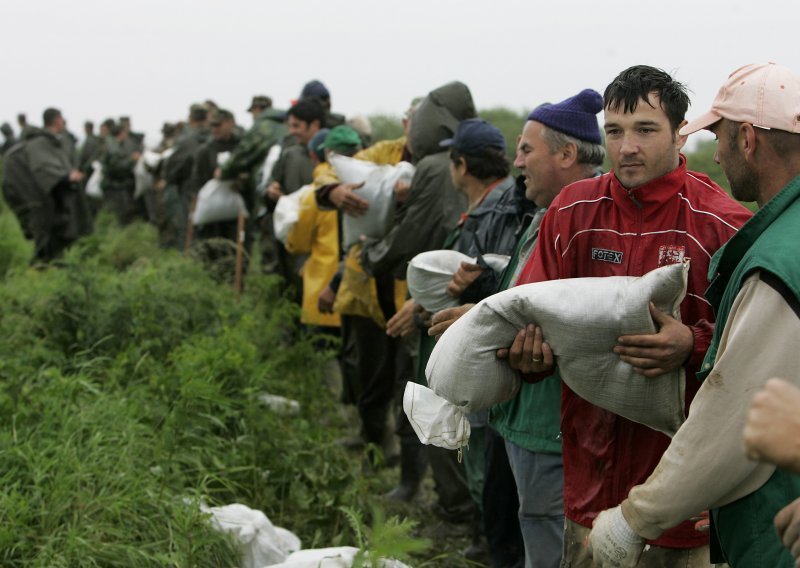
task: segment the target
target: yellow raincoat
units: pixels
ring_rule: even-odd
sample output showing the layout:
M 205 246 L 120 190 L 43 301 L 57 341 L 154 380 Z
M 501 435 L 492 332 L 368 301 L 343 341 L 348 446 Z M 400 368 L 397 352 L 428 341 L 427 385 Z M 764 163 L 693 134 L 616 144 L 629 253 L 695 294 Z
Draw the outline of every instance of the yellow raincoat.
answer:
M 352 315 L 368 317 L 372 318 L 380 327 L 385 328 L 386 320 L 379 304 L 375 279 L 365 273 L 360 263 L 361 245 L 357 244 L 348 249 L 342 281 L 339 288 L 334 306 L 335 312 L 346 315 Z M 406 141 L 405 137 L 393 140 L 382 141 L 358 153 L 353 157 L 382 165 L 395 165 L 401 161 Z M 395 280 L 394 291 L 395 307 L 399 310 L 405 302 L 407 293 L 407 286 L 405 280 Z
M 309 191 L 301 199 L 298 221 L 288 234 L 285 245 L 288 252 L 295 254 L 310 254 L 301 271 L 303 286 L 301 321 L 306 324 L 333 327 L 340 327 L 340 317 L 338 313 L 324 314 L 319 311 L 317 301 L 319 295 L 337 271 L 339 263 L 339 242 L 337 218 L 337 212 L 320 210 L 316 202 L 315 191 Z M 336 182 L 335 174 L 328 163 L 322 163 L 315 168 L 313 185 L 317 187 Z

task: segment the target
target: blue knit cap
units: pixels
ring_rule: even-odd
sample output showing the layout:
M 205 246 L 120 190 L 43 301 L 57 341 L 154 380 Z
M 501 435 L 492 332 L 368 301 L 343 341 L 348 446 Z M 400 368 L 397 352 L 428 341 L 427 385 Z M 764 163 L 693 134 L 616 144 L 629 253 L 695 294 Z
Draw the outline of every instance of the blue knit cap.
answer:
M 576 95 L 556 104 L 543 104 L 534 109 L 528 116 L 528 120 L 534 120 L 563 133 L 581 140 L 601 145 L 602 140 L 596 116 L 603 108 L 603 100 L 601 95 L 593 89 L 585 89 Z

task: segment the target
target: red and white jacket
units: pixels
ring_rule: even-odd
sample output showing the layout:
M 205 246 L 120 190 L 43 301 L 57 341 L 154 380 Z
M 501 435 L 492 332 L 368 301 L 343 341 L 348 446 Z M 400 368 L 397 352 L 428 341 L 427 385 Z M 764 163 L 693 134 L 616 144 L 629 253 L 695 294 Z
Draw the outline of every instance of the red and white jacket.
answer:
M 695 336 L 694 351 L 686 365 L 686 409 L 700 386 L 694 375 L 702 361 L 713 331 L 714 313 L 703 295 L 708 284 L 707 275 L 710 258 L 751 216 L 750 212 L 730 197 L 706 176 L 686 169 L 685 158 L 681 156 L 679 166 L 668 174 L 632 190 L 624 188 L 613 173 L 580 181 L 564 188 L 551 205 L 542 221 L 536 250 L 521 274 L 519 284 L 563 278 L 617 276 L 639 276 L 658 267 L 691 258 L 687 295 L 681 306 L 681 320 L 692 327 Z M 621 503 L 633 486 L 643 483 L 654 469 L 670 441 L 667 436 L 599 408 L 582 399 L 564 385 L 562 390 L 561 419 L 564 466 L 564 497 L 566 518 L 589 528 L 598 513 Z M 686 521 L 662 535 L 654 544 L 674 548 L 693 548 L 708 543 L 707 536 L 695 531 L 691 522 Z

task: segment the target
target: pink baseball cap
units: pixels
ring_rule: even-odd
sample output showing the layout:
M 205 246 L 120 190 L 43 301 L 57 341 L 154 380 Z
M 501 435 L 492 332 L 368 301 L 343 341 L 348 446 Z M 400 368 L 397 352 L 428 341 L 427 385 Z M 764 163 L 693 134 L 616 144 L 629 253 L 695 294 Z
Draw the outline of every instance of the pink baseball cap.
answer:
M 711 110 L 682 127 L 678 134 L 687 135 L 708 127 L 723 118 L 736 122 L 745 122 L 761 128 L 776 129 L 793 133 L 800 133 L 800 77 L 789 69 L 774 63 L 746 65 L 733 72 L 719 91 L 712 104 Z

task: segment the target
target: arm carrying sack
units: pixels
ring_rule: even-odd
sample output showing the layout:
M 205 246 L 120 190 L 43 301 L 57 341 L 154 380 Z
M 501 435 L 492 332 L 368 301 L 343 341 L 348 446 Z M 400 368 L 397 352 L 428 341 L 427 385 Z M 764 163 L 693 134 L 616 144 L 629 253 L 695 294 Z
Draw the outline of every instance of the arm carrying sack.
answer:
M 362 235 L 372 239 L 380 239 L 388 233 L 392 225 L 395 207 L 394 186 L 399 181 L 411 182 L 415 169 L 412 165 L 406 162 L 401 162 L 396 165 L 379 165 L 366 161 L 332 154 L 329 159 L 341 183 L 356 184 L 364 182 L 364 186 L 356 190 L 356 194 L 369 202 L 369 207 L 365 214 L 359 217 L 344 215 L 342 225 L 342 242 L 345 249 L 358 242 Z
M 435 393 L 468 412 L 474 412 L 511 398 L 516 392 L 520 379 L 505 361 L 496 358 L 496 349 L 510 347 L 519 330 L 531 322 L 541 327 L 545 338 L 553 350 L 561 378 L 575 393 L 595 405 L 672 436 L 685 419 L 684 405 L 685 375 L 683 368 L 654 378 L 648 378 L 638 374 L 612 350 L 621 335 L 656 333 L 648 305 L 652 301 L 658 309 L 676 319 L 680 318 L 679 306 L 685 295 L 689 264 L 685 262 L 659 268 L 639 277 L 578 278 L 548 281 L 519 286 L 486 298 L 449 328 L 436 344 L 425 371 L 429 385 Z
M 447 287 L 453 276 L 458 270 L 462 262 L 477 263 L 476 259 L 459 252 L 451 250 L 435 250 L 421 253 L 415 256 L 408 264 L 406 276 L 410 293 L 413 299 L 427 311 L 433 313 L 448 308 L 460 305 L 460 300 L 447 294 Z M 501 272 L 509 262 L 509 257 L 505 255 L 486 254 L 481 256 L 487 265 L 497 272 Z

